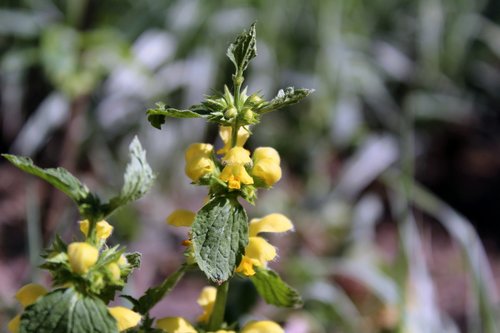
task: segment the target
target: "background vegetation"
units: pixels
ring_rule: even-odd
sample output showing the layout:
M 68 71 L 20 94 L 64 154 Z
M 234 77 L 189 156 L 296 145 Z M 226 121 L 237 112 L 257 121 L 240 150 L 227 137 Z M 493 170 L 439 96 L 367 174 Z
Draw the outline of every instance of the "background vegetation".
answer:
M 165 131 L 150 128 L 144 111 L 160 99 L 181 108 L 199 102 L 202 96 L 230 81 L 231 66 L 224 51 L 236 34 L 257 20 L 259 54 L 247 73 L 249 91 L 259 90 L 267 97 L 273 97 L 279 87 L 292 85 L 317 89 L 305 103 L 270 115 L 256 131 L 250 146 L 273 145 L 282 155 L 285 175 L 274 191 L 262 194 L 261 206 L 252 209 L 255 217 L 277 211 L 292 217 L 297 231 L 272 241 L 279 246 L 281 259 L 272 265 L 305 295 L 304 309 L 274 312 L 260 303 L 249 312 L 255 297 L 250 285 L 234 286 L 247 296 L 235 294 L 229 315 L 271 316 L 283 322 L 288 332 L 498 332 L 498 273 L 500 156 L 500 4 L 491 0 L 372 0 L 256 1 L 3 0 L 0 6 L 0 151 L 31 156 L 39 166 L 64 166 L 104 194 L 119 185 L 129 141 L 137 133 L 148 152 L 148 158 L 159 179 L 153 191 L 133 207 L 124 208 L 111 222 L 117 226 L 114 239 L 144 253 L 143 268 L 135 274 L 128 292 L 136 296 L 171 272 L 182 259 L 180 243 L 185 233 L 166 226 L 163 219 L 176 208 L 199 209 L 206 193 L 192 189 L 184 172 L 183 150 L 193 141 L 217 141 L 217 129 L 196 121 L 170 120 Z M 48 281 L 38 268 L 40 248 L 59 232 L 64 237 L 77 227 L 78 216 L 72 205 L 54 190 L 0 160 L 0 303 L 3 322 L 15 312 L 12 294 L 26 281 Z M 160 315 L 197 316 L 191 305 L 205 282 L 195 276 L 183 283 L 154 310 Z

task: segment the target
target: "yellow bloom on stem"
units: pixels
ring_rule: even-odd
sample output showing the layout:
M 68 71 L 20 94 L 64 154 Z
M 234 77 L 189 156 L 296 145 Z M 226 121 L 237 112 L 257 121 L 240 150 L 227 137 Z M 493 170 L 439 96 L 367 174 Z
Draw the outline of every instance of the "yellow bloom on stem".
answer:
M 229 165 L 237 165 L 235 164 L 246 165 L 252 163 L 252 159 L 250 157 L 250 152 L 247 150 L 241 147 L 236 146 L 236 147 L 231 148 L 225 155 L 222 159 L 223 163 Z
M 117 322 L 117 326 L 119 331 L 123 331 L 130 328 L 138 325 L 141 319 L 141 315 L 125 307 L 119 306 L 113 307 L 108 308 L 109 313 L 114 317 Z
M 67 252 L 70 265 L 73 271 L 78 274 L 84 274 L 97 262 L 99 255 L 99 250 L 88 243 L 82 242 L 74 242 L 69 245 Z
M 281 179 L 282 174 L 280 166 L 280 158 L 278 152 L 274 149 L 270 147 L 261 147 L 256 149 L 253 156 L 254 164 L 252 171 L 251 170 L 252 175 L 261 179 L 265 182 L 267 186 L 271 186 Z
M 11 320 L 10 320 L 7 326 L 9 332 L 14 333 L 18 333 L 20 328 L 20 323 L 21 315 L 17 315 Z
M 188 210 L 179 209 L 174 211 L 167 217 L 166 222 L 171 225 L 178 227 L 181 226 L 190 227 L 194 221 L 196 215 L 195 213 Z
M 112 235 L 113 228 L 107 221 L 103 220 L 96 223 L 96 230 L 97 238 L 101 240 L 105 240 L 110 237 L 111 233 Z M 88 220 L 84 220 L 79 222 L 80 230 L 87 238 L 88 236 L 89 226 L 89 222 Z
M 15 297 L 24 308 L 36 302 L 38 298 L 44 295 L 48 292 L 44 287 L 38 284 L 31 283 L 24 286 L 19 289 L 16 294 Z
M 161 329 L 169 333 L 197 333 L 194 327 L 185 319 L 181 317 L 168 317 L 157 320 L 156 327 Z
M 276 323 L 272 321 L 253 321 L 248 323 L 242 328 L 241 333 L 285 333 L 285 331 Z
M 226 154 L 232 147 L 232 127 L 228 126 L 220 126 L 219 130 L 219 134 L 225 146 L 216 152 L 221 155 Z M 250 135 L 248 129 L 243 126 L 238 129 L 236 145 L 238 147 L 243 147 Z
M 226 165 L 220 175 L 220 179 L 225 182 L 227 182 L 230 189 L 240 189 L 242 184 L 250 185 L 254 183 L 253 179 L 248 173 L 243 165 L 236 164 L 234 165 Z
M 293 225 L 289 219 L 283 215 L 274 213 L 276 214 L 270 214 L 260 219 L 251 219 L 249 227 L 249 241 L 247 246 L 245 249 L 245 253 L 239 265 L 236 269 L 236 272 L 241 273 L 247 276 L 251 276 L 255 274 L 255 270 L 254 267 L 266 267 L 268 262 L 275 259 L 277 255 L 275 247 L 262 237 L 258 236 L 259 233 L 264 232 L 282 233 L 293 229 Z
M 208 174 L 213 172 L 215 168 L 215 165 L 211 157 L 213 146 L 209 144 L 203 143 L 192 143 L 188 148 L 185 153 L 185 159 L 186 163 L 185 170 L 186 175 L 194 182 L 198 181 L 199 179 Z
M 197 302 L 203 309 L 203 313 L 197 318 L 199 322 L 207 323 L 212 313 L 216 298 L 217 292 L 217 288 L 210 286 L 206 286 L 208 287 L 203 288 L 202 292 L 201 292 Z

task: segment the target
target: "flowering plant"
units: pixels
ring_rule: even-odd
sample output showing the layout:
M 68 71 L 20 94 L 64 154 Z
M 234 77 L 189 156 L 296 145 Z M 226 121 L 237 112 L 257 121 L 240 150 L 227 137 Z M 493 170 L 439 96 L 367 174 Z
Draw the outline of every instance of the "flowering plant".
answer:
M 226 85 L 222 93 L 209 96 L 201 103 L 184 110 L 168 107 L 162 103 L 147 111 L 148 119 L 154 127 L 161 128 L 167 117 L 188 118 L 204 118 L 217 124 L 224 146 L 216 151 L 210 143 L 193 143 L 187 149 L 185 155 L 186 173 L 194 185 L 208 187 L 208 201 L 197 213 L 177 209 L 167 219 L 168 224 L 190 228 L 185 242 L 185 263 L 160 285 L 149 289 L 139 298 L 121 295 L 132 303 L 132 310 L 125 307 L 107 307 L 107 305 L 124 286 L 131 272 L 140 265 L 140 253 L 128 253 L 118 246 L 110 247 L 106 242 L 114 229 L 105 219 L 119 208 L 143 196 L 154 182 L 154 176 L 145 158 L 145 152 L 136 138 L 130 146 L 131 160 L 124 175 L 124 185 L 120 193 L 105 203 L 65 169 L 42 169 L 34 165 L 30 159 L 11 155 L 3 155 L 14 165 L 45 180 L 69 196 L 77 205 L 83 219 L 79 226 L 84 240 L 67 244 L 58 236 L 43 255 L 45 261 L 42 267 L 52 273 L 53 287 L 50 292 L 40 285 L 30 284 L 20 289 L 16 296 L 25 310 L 9 323 L 9 331 L 22 333 L 41 332 L 79 333 L 83 332 L 164 332 L 175 333 L 208 332 L 278 333 L 284 330 L 276 323 L 268 320 L 249 322 L 242 325 L 225 322 L 224 315 L 230 279 L 236 276 L 250 279 L 266 303 L 286 307 L 296 307 L 302 303 L 297 291 L 285 283 L 266 263 L 276 258 L 277 250 L 260 234 L 271 232 L 279 233 L 294 229 L 292 222 L 284 215 L 276 213 L 248 221 L 247 214 L 239 199 L 255 204 L 258 189 L 270 189 L 281 177 L 280 156 L 273 147 L 260 147 L 251 152 L 244 147 L 251 134 L 251 127 L 259 123 L 264 114 L 298 102 L 309 94 L 312 90 L 288 88 L 281 91 L 271 101 L 265 101 L 258 93 L 248 94 L 246 88 L 242 90 L 243 75 L 251 59 L 256 56 L 256 39 L 255 24 L 248 31 L 244 31 L 228 48 L 227 55 L 235 67 L 232 93 Z M 199 269 L 213 285 L 204 288 L 198 300 L 203 312 L 195 325 L 180 317 L 151 318 L 149 311 L 172 290 L 187 270 Z

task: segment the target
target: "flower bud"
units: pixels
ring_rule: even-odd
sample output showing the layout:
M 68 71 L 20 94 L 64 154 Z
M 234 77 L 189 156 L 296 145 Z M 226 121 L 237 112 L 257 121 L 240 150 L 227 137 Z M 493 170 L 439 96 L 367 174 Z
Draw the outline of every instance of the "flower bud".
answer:
M 211 144 L 203 143 L 192 143 L 187 149 L 185 153 L 185 160 L 187 161 L 195 159 L 201 157 L 209 157 L 211 154 L 213 150 L 213 146 Z
M 117 327 L 120 332 L 136 326 L 138 325 L 141 319 L 141 315 L 127 308 L 120 306 L 112 307 L 108 308 L 109 313 L 114 317 L 117 322 Z
M 280 158 L 279 154 L 274 148 L 270 147 L 260 147 L 256 149 L 255 150 L 253 154 L 253 158 L 256 162 L 263 159 L 268 158 L 272 159 L 275 163 L 279 165 L 280 163 Z
M 24 286 L 19 289 L 16 294 L 15 297 L 24 308 L 36 302 L 37 299 L 47 293 L 47 290 L 42 286 L 38 284 L 31 283 Z
M 237 116 L 238 113 L 236 108 L 234 106 L 230 106 L 224 113 L 224 117 L 228 119 L 231 119 Z
M 107 221 L 103 220 L 96 223 L 96 230 L 97 238 L 101 240 L 105 240 L 110 237 L 111 233 L 112 235 L 113 228 Z M 79 222 L 80 227 L 80 231 L 87 237 L 88 237 L 89 224 L 89 220 L 84 220 Z
M 276 183 L 280 179 L 282 174 L 280 166 L 280 158 L 278 152 L 274 148 L 268 147 L 260 147 L 255 150 L 253 158 L 254 162 L 254 166 L 252 170 L 252 175 L 259 178 L 263 180 L 267 186 L 271 186 Z
M 113 281 L 119 281 L 121 277 L 121 271 L 119 266 L 118 263 L 114 262 L 113 262 L 109 264 L 108 264 L 106 268 L 110 273 Z
M 246 103 L 247 102 L 253 105 L 258 105 L 263 101 L 261 97 L 259 95 L 253 94 L 247 99 Z
M 88 243 L 82 242 L 74 242 L 69 245 L 67 253 L 70 265 L 73 271 L 78 274 L 84 274 L 97 262 L 99 255 L 99 251 L 94 247 Z
M 21 315 L 17 315 L 11 320 L 10 320 L 7 326 L 7 329 L 12 333 L 18 333 L 20 328 L 20 323 Z
M 255 123 L 255 120 L 256 116 L 252 109 L 250 108 L 244 108 L 242 111 L 241 116 L 245 124 L 251 124 Z

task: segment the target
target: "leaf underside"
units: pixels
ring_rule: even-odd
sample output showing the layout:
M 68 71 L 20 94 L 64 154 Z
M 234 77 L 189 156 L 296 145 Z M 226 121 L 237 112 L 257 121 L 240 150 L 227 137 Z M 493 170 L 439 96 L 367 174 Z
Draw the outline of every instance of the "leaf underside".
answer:
M 283 281 L 277 273 L 272 270 L 260 268 L 256 270 L 256 274 L 250 277 L 251 280 L 254 284 L 258 292 L 268 304 L 270 304 L 281 307 L 292 307 L 294 308 L 302 306 L 302 301 L 298 292 Z

